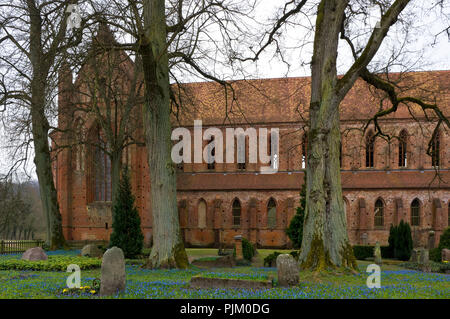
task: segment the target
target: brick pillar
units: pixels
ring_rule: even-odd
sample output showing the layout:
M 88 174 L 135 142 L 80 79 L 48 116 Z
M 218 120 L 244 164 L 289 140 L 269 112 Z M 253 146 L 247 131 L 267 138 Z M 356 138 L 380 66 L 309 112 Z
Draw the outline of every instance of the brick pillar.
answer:
M 394 213 L 393 224 L 394 225 L 398 225 L 402 219 L 403 220 L 406 221 L 404 214 L 404 212 L 403 203 L 401 198 L 396 198 L 395 201 L 396 208 Z
M 214 212 L 213 210 L 214 216 L 213 225 L 215 241 L 215 247 L 221 249 L 224 245 L 222 238 L 222 231 L 224 227 L 224 220 L 222 219 L 221 208 L 222 201 L 221 199 L 216 197 L 214 201 Z
M 256 244 L 257 242 L 257 199 L 255 198 L 251 198 L 249 204 L 248 212 L 249 228 L 249 236 L 248 240 L 252 243 Z
M 367 217 L 366 204 L 364 199 L 360 197 L 359 202 L 359 228 L 358 226 L 359 231 L 359 235 L 361 244 L 367 244 Z M 366 234 L 364 239 L 363 236 L 364 234 Z
M 234 237 L 235 243 L 236 256 L 236 260 L 241 260 L 243 259 L 242 244 L 242 235 L 239 235 Z

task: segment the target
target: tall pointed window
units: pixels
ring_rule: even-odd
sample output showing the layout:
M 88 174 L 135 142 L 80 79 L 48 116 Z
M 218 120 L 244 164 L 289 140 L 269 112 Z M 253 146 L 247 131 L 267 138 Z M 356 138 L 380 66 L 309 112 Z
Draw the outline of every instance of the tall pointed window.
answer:
M 240 226 L 241 224 L 241 205 L 238 199 L 237 198 L 233 201 L 232 208 L 233 226 Z
M 80 171 L 84 171 L 85 167 L 85 148 L 83 132 L 83 124 L 80 118 L 76 121 L 75 130 L 76 137 L 75 156 L 75 170 Z
M 437 132 L 437 133 L 433 139 L 431 146 L 431 150 L 432 164 L 433 167 L 439 167 L 440 165 L 440 132 Z
M 94 200 L 102 202 L 111 201 L 111 165 L 110 158 L 106 152 L 107 146 L 103 139 L 99 128 L 97 128 L 96 133 L 96 141 L 93 154 L 94 156 L 93 168 L 94 178 Z
M 267 219 L 268 227 L 272 229 L 276 228 L 277 223 L 276 208 L 276 203 L 274 199 L 272 198 L 271 198 L 268 203 L 267 206 Z
M 367 136 L 366 139 L 366 167 L 369 168 L 373 168 L 374 166 L 374 159 L 375 143 L 375 139 L 374 135 L 372 131 L 370 131 Z
M 308 142 L 307 132 L 305 132 L 302 138 L 302 169 L 306 169 L 307 160 L 307 156 Z
M 419 226 L 420 224 L 420 203 L 418 199 L 416 197 L 411 204 L 411 226 Z
M 384 225 L 384 204 L 382 200 L 380 199 L 378 199 L 375 204 L 375 208 L 374 223 L 375 227 L 383 227 Z
M 404 130 L 402 130 L 399 137 L 399 148 L 398 152 L 399 156 L 399 160 L 398 163 L 399 167 L 407 167 L 407 140 L 408 136 L 406 131 Z

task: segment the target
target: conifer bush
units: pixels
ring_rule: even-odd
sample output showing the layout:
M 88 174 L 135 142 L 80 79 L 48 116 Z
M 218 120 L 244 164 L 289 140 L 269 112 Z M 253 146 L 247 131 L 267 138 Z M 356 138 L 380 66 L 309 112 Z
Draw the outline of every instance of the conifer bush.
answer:
M 301 189 L 300 196 L 300 205 L 301 206 L 297 207 L 296 213 L 290 222 L 289 226 L 286 230 L 286 233 L 292 242 L 295 249 L 299 249 L 301 246 L 303 234 L 304 217 L 306 205 L 306 171 L 304 177 L 304 182 Z
M 256 253 L 255 249 L 251 242 L 249 242 L 246 238 L 242 238 L 242 251 L 244 259 L 251 261 L 254 256 Z
M 391 225 L 389 239 L 388 238 L 389 244 L 389 250 L 393 255 L 394 258 L 404 261 L 406 261 L 410 259 L 413 246 L 413 242 L 411 234 L 411 229 L 408 223 L 401 220 L 398 226 Z
M 129 177 L 128 170 L 125 169 L 122 174 L 118 193 L 113 204 L 113 231 L 110 238 L 110 247 L 116 246 L 122 249 L 125 257 L 131 259 L 141 254 L 143 246 L 144 237 L 141 230 L 141 223 L 139 214 L 134 204 L 135 199 L 131 191 L 130 179 Z

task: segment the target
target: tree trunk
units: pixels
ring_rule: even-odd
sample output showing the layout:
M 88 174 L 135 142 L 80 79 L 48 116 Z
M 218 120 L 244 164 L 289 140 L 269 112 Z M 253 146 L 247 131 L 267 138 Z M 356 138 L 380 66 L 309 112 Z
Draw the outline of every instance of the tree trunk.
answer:
M 356 269 L 356 263 L 347 233 L 346 219 L 342 194 L 339 156 L 340 148 L 340 129 L 339 106 L 340 100 L 336 92 L 337 76 L 336 63 L 337 55 L 338 37 L 345 7 L 349 1 L 335 0 L 333 1 L 323 1 L 318 9 L 312 66 L 312 76 L 310 110 L 310 126 L 308 136 L 307 176 L 307 193 L 306 208 L 301 251 L 299 262 L 302 268 L 317 271 L 325 270 L 330 268 L 343 267 Z
M 46 219 L 47 229 L 47 235 L 46 242 L 50 249 L 65 248 L 66 245 L 62 229 L 62 220 L 57 199 L 57 194 L 54 183 L 52 171 L 48 132 L 50 127 L 47 119 L 45 110 L 46 102 L 46 94 L 48 94 L 48 79 L 50 67 L 53 63 L 55 59 L 46 60 L 42 40 L 42 20 L 39 9 L 34 1 L 26 1 L 29 12 L 30 24 L 30 33 L 29 56 L 32 69 L 31 92 L 31 112 L 32 132 L 35 154 L 34 162 L 36 166 L 36 171 L 38 179 L 43 212 Z
M 181 235 L 177 208 L 176 187 L 176 173 L 171 158 L 171 133 L 169 87 L 169 72 L 166 42 L 165 0 L 150 0 L 144 2 L 144 15 L 145 33 L 141 41 L 140 53 L 143 61 L 145 82 L 145 102 L 143 107 L 146 142 L 148 153 L 148 161 L 150 169 L 151 195 L 153 222 L 153 245 L 148 264 L 150 268 L 187 268 L 188 261 Z
M 42 107 L 32 105 L 32 129 L 35 154 L 34 162 L 36 166 L 36 172 L 38 178 L 41 202 L 47 226 L 47 233 L 46 244 L 52 249 L 65 248 L 66 245 L 62 229 L 62 220 L 57 199 L 57 193 L 55 187 L 52 173 L 51 162 L 48 139 L 48 128 L 49 126 Z

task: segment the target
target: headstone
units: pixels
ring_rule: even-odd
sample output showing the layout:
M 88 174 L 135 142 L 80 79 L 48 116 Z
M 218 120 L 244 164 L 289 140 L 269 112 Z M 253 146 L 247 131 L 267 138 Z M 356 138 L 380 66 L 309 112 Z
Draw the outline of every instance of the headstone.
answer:
M 429 250 L 427 249 L 421 249 L 420 255 L 418 257 L 418 261 L 420 268 L 423 272 L 431 272 L 431 266 L 429 260 Z
M 421 264 L 425 264 L 429 263 L 429 250 L 427 249 L 422 249 L 420 255 L 418 259 L 418 262 Z
M 421 250 L 421 248 L 414 248 L 411 253 L 410 262 L 418 263 L 416 262 L 418 262 Z
M 23 253 L 22 258 L 24 260 L 33 261 L 46 260 L 49 258 L 48 257 L 44 250 L 40 247 L 35 247 L 27 250 Z
M 276 262 L 277 269 L 278 275 L 278 284 L 283 287 L 296 286 L 299 282 L 299 268 L 297 263 L 292 255 L 288 254 L 282 254 L 277 257 Z
M 101 278 L 100 295 L 105 296 L 112 295 L 125 290 L 126 284 L 125 261 L 124 255 L 122 249 L 115 247 L 111 247 L 113 248 L 108 249 L 103 256 L 101 268 Z
M 244 259 L 243 255 L 242 246 L 242 235 L 234 236 L 235 242 L 236 260 L 240 260 Z
M 377 240 L 374 250 L 374 260 L 375 264 L 380 265 L 382 264 L 381 249 L 380 244 Z
M 81 253 L 82 256 L 95 257 L 102 257 L 103 255 L 103 251 L 97 246 L 99 245 L 92 244 L 88 244 L 82 248 Z
M 442 259 L 443 263 L 445 261 L 450 261 L 450 249 L 442 249 L 441 254 Z

